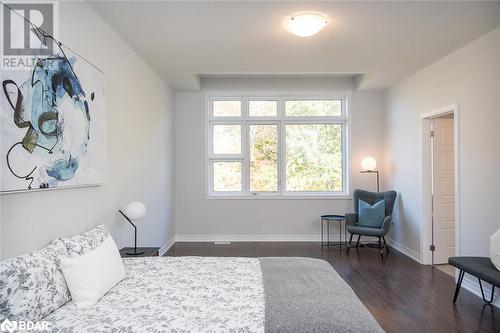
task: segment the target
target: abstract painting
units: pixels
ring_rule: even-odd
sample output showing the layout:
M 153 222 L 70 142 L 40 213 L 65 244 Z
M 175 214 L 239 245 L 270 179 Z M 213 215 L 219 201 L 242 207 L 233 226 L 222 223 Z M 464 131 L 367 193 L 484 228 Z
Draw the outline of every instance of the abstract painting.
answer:
M 1 77 L 0 142 L 0 192 L 24 191 L 29 190 L 103 184 L 106 176 L 105 97 L 105 76 L 102 71 L 42 31 L 36 31 L 42 43 L 53 43 L 53 54 L 46 56 L 33 56 L 33 62 L 29 69 L 2 69 Z

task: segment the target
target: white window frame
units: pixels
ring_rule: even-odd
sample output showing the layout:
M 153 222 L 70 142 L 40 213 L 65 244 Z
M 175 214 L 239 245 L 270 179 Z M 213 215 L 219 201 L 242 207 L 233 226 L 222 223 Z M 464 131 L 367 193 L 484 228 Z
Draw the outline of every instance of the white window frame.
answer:
M 205 128 L 206 132 L 206 152 L 205 156 L 206 198 L 211 199 L 309 199 L 313 198 L 332 199 L 344 199 L 349 198 L 350 191 L 349 180 L 349 129 L 350 125 L 349 108 L 350 92 L 243 92 L 222 93 L 212 92 L 206 94 Z M 338 192 L 306 192 L 286 191 L 286 169 L 285 162 L 286 142 L 285 137 L 287 124 L 342 124 L 343 190 Z M 250 147 L 248 133 L 249 125 L 269 124 L 277 125 L 278 137 L 278 192 L 253 192 L 249 190 L 250 180 Z M 294 116 L 286 116 L 284 107 L 287 100 L 342 100 L 342 116 L 308 116 L 304 117 Z M 213 163 L 220 161 L 242 161 L 242 192 L 231 192 L 213 191 Z M 213 125 L 223 125 L 225 124 L 241 124 L 242 147 L 240 155 L 213 155 Z M 213 117 L 213 100 L 217 101 L 230 100 L 241 100 L 241 117 Z M 276 100 L 278 104 L 277 117 L 263 116 L 249 116 L 249 104 L 250 100 Z

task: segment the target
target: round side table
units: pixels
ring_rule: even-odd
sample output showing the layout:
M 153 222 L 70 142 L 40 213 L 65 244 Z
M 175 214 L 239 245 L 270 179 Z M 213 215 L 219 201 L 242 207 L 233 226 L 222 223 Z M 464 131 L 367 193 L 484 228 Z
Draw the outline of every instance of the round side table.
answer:
M 344 243 L 347 244 L 347 234 L 345 222 L 345 215 L 321 215 L 321 246 L 327 246 L 331 245 L 338 246 L 341 250 L 342 246 L 342 223 L 344 223 Z M 339 222 L 339 243 L 330 242 L 330 222 Z M 326 221 L 327 231 L 326 235 L 327 237 L 325 244 L 324 237 L 324 224 Z

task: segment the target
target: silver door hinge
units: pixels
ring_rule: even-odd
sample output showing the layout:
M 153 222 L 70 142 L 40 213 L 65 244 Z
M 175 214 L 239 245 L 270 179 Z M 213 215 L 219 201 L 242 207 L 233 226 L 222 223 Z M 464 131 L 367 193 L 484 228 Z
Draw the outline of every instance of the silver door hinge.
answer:
M 434 137 L 434 130 L 431 130 L 430 133 L 430 137 Z

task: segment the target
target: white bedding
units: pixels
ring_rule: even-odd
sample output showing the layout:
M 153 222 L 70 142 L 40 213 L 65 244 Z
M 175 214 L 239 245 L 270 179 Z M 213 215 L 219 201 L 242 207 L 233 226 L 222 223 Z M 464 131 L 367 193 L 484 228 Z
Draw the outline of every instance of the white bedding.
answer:
M 234 332 L 264 332 L 264 291 L 261 266 L 257 258 L 170 257 L 149 257 L 147 258 L 130 258 L 124 259 L 127 274 L 125 279 L 114 287 L 95 305 L 89 308 L 78 309 L 71 302 L 43 319 L 50 322 L 53 332 Z

